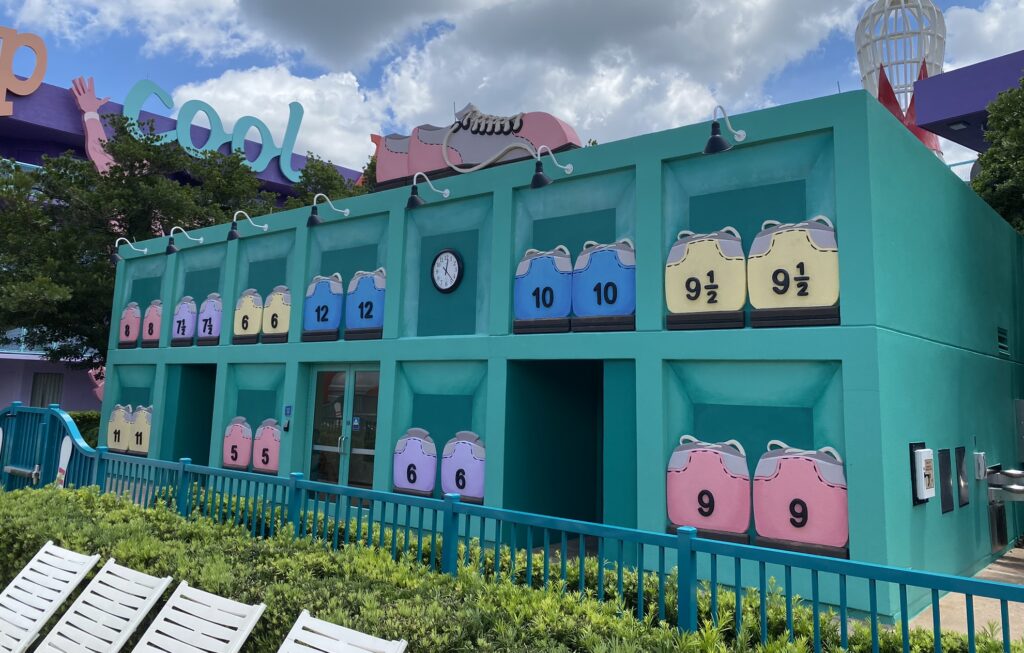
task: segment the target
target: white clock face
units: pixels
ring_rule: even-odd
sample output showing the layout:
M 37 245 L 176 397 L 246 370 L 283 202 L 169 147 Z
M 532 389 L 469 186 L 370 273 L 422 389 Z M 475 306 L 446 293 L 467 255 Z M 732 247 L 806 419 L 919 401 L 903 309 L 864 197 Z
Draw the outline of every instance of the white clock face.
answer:
M 444 250 L 435 257 L 432 268 L 432 280 L 435 287 L 442 292 L 452 292 L 457 286 L 461 280 L 463 272 L 460 259 L 456 253 L 450 250 Z

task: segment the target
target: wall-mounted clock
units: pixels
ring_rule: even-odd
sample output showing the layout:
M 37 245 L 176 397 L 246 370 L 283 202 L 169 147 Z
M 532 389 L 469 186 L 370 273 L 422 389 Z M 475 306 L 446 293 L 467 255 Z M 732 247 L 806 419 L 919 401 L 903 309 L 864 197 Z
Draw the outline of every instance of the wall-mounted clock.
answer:
M 464 275 L 464 267 L 462 258 L 458 252 L 453 249 L 443 249 L 435 257 L 432 264 L 431 277 L 434 286 L 440 293 L 452 293 L 460 284 Z

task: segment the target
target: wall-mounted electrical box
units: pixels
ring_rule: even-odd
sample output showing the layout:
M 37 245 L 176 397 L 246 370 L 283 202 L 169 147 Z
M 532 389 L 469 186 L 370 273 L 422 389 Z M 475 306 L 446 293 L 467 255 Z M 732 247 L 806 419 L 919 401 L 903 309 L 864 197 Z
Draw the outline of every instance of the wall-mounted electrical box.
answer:
M 988 474 L 987 456 L 985 452 L 974 452 L 974 474 L 975 480 L 987 480 Z
M 917 505 L 926 502 L 936 494 L 934 453 L 932 449 L 925 448 L 925 443 L 921 442 L 910 443 L 912 493 L 913 503 Z

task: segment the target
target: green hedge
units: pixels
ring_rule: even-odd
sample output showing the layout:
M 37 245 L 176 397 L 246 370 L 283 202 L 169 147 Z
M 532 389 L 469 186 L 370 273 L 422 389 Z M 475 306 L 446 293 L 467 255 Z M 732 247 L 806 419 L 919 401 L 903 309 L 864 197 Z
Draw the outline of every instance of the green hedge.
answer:
M 244 528 L 220 525 L 204 518 L 185 520 L 163 505 L 146 510 L 95 489 L 62 491 L 49 488 L 0 494 L 0 586 L 6 585 L 48 539 L 79 552 L 95 552 L 143 572 L 186 581 L 202 589 L 248 603 L 264 602 L 268 606 L 244 652 L 275 651 L 302 609 L 308 609 L 314 616 L 389 639 L 407 639 L 410 652 L 489 651 L 593 651 L 603 653 L 632 653 L 666 651 L 809 651 L 812 625 L 810 609 L 797 600 L 794 617 L 797 640 L 791 645 L 785 638 L 785 602 L 777 590 L 772 591 L 768 604 L 770 644 L 758 646 L 759 629 L 757 592 L 748 592 L 744 603 L 743 630 L 734 633 L 731 592 L 721 591 L 719 598 L 721 627 L 706 626 L 696 634 L 680 634 L 669 626 L 633 619 L 630 607 L 620 602 L 601 603 L 591 598 L 597 583 L 596 562 L 586 561 L 587 598 L 568 592 L 534 590 L 464 568 L 457 578 L 431 571 L 422 561 L 431 559 L 427 545 L 421 558 L 415 552 L 396 562 L 391 559 L 388 532 L 382 552 L 362 545 L 343 546 L 338 552 L 311 538 L 293 539 L 287 526 L 279 537 L 253 538 Z M 822 636 L 826 650 L 838 650 L 838 623 L 833 615 L 823 615 Z M 851 651 L 871 651 L 870 630 L 859 622 L 851 630 Z M 911 636 L 913 651 L 933 651 L 931 631 L 916 629 Z M 978 634 L 978 651 L 1001 650 L 997 630 Z M 943 635 L 944 651 L 967 651 L 965 636 L 949 633 Z M 902 651 L 898 631 L 882 632 L 881 651 Z M 706 589 L 699 597 L 700 620 L 706 625 L 710 601 Z M 637 575 L 628 571 L 623 579 L 627 598 L 637 590 Z M 668 613 L 674 617 L 674 577 L 667 582 Z M 520 551 L 515 569 L 520 582 L 525 581 L 525 554 Z M 569 564 L 569 589 L 578 587 L 577 565 Z M 645 574 L 645 595 L 656 599 L 656 586 L 647 585 L 655 575 Z M 605 571 L 606 593 L 614 593 L 615 573 Z M 511 561 L 507 548 L 502 555 L 503 578 L 507 579 Z M 484 551 L 488 569 L 493 569 L 493 553 Z M 479 560 L 480 548 L 472 545 L 470 557 Z M 1024 651 L 1019 642 L 1013 650 Z
M 96 411 L 73 411 L 68 413 L 75 423 L 84 439 L 88 444 L 94 448 L 97 446 L 99 436 L 100 420 L 100 412 Z
M 354 546 L 335 552 L 309 539 L 293 540 L 288 534 L 268 539 L 251 538 L 244 530 L 203 520 L 187 521 L 162 506 L 144 510 L 109 494 L 101 495 L 94 489 L 67 491 L 44 489 L 0 493 L 0 585 L 9 582 L 47 540 L 80 552 L 95 552 L 146 573 L 183 580 L 205 590 L 248 603 L 264 602 L 268 606 L 244 652 L 276 651 L 302 609 L 309 609 L 314 616 L 389 639 L 407 639 L 410 652 L 487 651 L 666 651 L 692 648 L 673 630 L 619 617 L 617 606 L 553 593 L 543 593 L 505 583 L 490 583 L 468 571 L 455 579 L 410 562 L 394 562 L 385 553 Z

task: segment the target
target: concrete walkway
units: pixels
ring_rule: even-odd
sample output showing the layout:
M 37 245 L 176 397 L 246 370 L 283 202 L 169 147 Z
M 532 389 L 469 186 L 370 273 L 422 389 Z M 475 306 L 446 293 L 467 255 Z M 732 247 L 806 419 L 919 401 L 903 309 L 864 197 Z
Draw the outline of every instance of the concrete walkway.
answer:
M 976 574 L 975 578 L 1015 584 L 1024 584 L 1024 548 L 1015 548 Z M 941 626 L 943 630 L 967 633 L 965 595 L 949 593 L 940 599 Z M 1001 637 L 1001 618 L 999 601 L 986 598 L 974 597 L 975 632 L 982 631 L 991 621 Z M 1018 640 L 1024 636 L 1024 604 L 1009 603 L 1009 614 L 1011 640 Z M 931 630 L 933 626 L 931 606 L 911 621 L 911 627 L 920 627 Z

